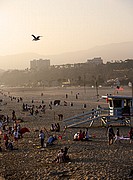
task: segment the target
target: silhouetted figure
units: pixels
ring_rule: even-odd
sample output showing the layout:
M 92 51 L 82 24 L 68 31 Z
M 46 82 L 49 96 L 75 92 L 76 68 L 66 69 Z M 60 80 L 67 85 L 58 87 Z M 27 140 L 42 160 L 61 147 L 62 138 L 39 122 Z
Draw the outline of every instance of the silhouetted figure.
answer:
M 59 120 L 63 120 L 63 114 L 58 114 Z
M 70 106 L 73 106 L 73 102 L 72 103 L 71 101 Z
M 16 120 L 16 117 L 14 109 L 12 112 L 12 120 Z

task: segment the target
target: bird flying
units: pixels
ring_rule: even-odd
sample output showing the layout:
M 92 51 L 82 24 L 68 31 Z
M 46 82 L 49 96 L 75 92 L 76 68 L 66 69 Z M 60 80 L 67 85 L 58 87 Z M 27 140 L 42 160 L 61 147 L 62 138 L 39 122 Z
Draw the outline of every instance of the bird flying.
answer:
M 41 39 L 39 38 L 43 36 L 37 36 L 37 37 L 34 35 L 30 35 L 33 37 L 33 41 L 37 41 Z

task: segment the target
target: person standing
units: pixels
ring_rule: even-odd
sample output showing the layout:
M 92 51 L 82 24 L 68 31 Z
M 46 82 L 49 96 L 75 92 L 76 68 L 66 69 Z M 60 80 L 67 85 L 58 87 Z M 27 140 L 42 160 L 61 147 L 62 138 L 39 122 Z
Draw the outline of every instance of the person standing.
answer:
M 43 131 L 41 129 L 39 136 L 39 137 L 41 141 L 41 146 L 43 149 L 44 145 L 44 141 L 45 135 Z
M 114 137 L 115 135 L 114 131 L 111 124 L 108 129 L 108 135 L 107 133 L 108 137 L 108 141 L 109 145 L 113 144 L 114 140 Z
M 12 120 L 16 120 L 16 115 L 14 109 L 12 112 Z

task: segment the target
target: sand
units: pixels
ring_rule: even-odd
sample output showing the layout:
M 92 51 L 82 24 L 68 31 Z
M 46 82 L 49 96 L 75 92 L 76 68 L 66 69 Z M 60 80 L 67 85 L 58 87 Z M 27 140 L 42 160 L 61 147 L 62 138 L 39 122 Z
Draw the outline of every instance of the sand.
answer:
M 131 169 L 133 169 L 133 144 L 130 144 L 128 140 L 123 140 L 122 143 L 116 143 L 109 146 L 108 143 L 106 133 L 106 128 L 100 127 L 93 127 L 89 128 L 89 134 L 92 135 L 92 141 L 73 141 L 73 135 L 81 129 L 84 130 L 88 125 L 84 127 L 66 129 L 65 133 L 63 134 L 65 124 L 58 119 L 58 114 L 62 113 L 65 119 L 78 114 L 89 111 L 99 105 L 103 107 L 107 107 L 106 101 L 101 99 L 97 102 L 96 90 L 91 88 L 71 87 L 67 88 L 5 88 L 2 90 L 3 94 L 0 94 L 0 99 L 5 100 L 1 104 L 0 108 L 1 110 L 1 114 L 7 115 L 11 118 L 13 108 L 15 111 L 18 119 L 23 119 L 23 123 L 20 123 L 21 127 L 26 127 L 30 129 L 30 133 L 25 133 L 22 139 L 19 139 L 18 146 L 18 150 L 9 151 L 4 149 L 4 145 L 2 140 L 2 148 L 3 150 L 0 154 L 0 173 L 1 179 L 12 180 L 19 180 L 21 179 L 26 180 L 61 179 L 79 180 L 96 179 L 115 179 L 128 179 Z M 40 130 L 45 128 L 48 132 L 45 131 L 45 142 L 46 142 L 49 134 L 55 134 L 49 131 L 51 124 L 59 122 L 61 126 L 61 131 L 55 135 L 63 135 L 62 140 L 58 139 L 54 144 L 43 149 L 39 148 L 40 142 L 38 135 Z M 10 100 L 9 96 L 19 97 L 23 97 L 23 102 L 32 105 L 32 100 L 34 100 L 34 105 L 39 107 L 43 99 L 46 106 L 46 113 L 41 112 L 36 116 L 31 116 L 29 112 L 22 112 L 22 102 L 17 102 L 17 99 Z M 53 162 L 59 150 L 65 146 L 69 147 L 70 162 L 64 163 L 59 163 Z M 115 92 L 113 88 L 99 88 L 99 95 L 114 94 Z M 49 109 L 48 105 L 50 101 L 59 100 L 61 100 L 61 106 L 53 106 L 53 110 Z M 129 126 L 125 127 L 120 127 L 120 134 L 124 136 L 128 136 Z M 132 95 L 131 89 L 125 86 L 124 91 L 118 93 L 121 94 Z M 87 106 L 87 109 L 83 109 L 84 102 Z M 64 101 L 67 101 L 68 106 L 64 106 Z M 75 94 L 79 94 L 77 100 Z M 68 105 L 73 102 L 74 106 Z M 117 127 L 113 127 L 115 132 Z M 40 96 L 42 92 L 44 96 Z M 66 98 L 66 94 L 68 94 L 68 98 Z

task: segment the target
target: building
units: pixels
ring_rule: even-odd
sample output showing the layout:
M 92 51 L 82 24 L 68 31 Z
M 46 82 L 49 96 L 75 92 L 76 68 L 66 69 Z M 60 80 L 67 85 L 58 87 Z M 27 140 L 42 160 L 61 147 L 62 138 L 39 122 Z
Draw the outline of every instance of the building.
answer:
M 33 70 L 39 70 L 48 69 L 50 66 L 50 60 L 48 59 L 42 60 L 44 59 L 35 60 L 35 59 L 31 61 L 30 62 L 30 69 Z
M 96 57 L 98 58 L 89 59 L 88 58 L 87 63 L 94 64 L 96 65 L 103 64 L 103 59 L 100 57 Z

